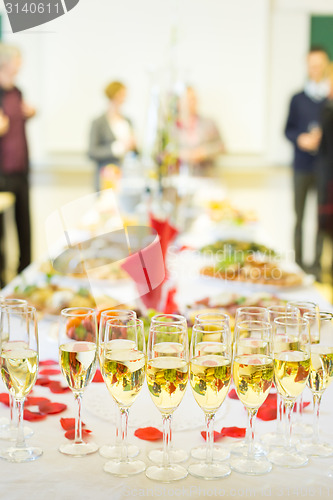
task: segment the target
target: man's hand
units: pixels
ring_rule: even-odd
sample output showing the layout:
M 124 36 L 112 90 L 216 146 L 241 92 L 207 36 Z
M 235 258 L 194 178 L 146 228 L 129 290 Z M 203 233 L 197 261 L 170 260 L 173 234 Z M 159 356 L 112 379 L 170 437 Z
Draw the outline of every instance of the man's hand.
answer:
M 0 111 L 0 136 L 2 136 L 6 134 L 8 132 L 9 128 L 9 118 L 3 112 L 1 108 Z
M 22 103 L 22 112 L 25 119 L 29 119 L 36 115 L 36 109 L 26 103 L 24 100 Z
M 297 144 L 300 149 L 307 152 L 316 152 L 318 149 L 321 140 L 321 136 L 322 136 L 320 129 L 316 129 L 309 133 L 303 133 L 298 136 L 297 140 Z

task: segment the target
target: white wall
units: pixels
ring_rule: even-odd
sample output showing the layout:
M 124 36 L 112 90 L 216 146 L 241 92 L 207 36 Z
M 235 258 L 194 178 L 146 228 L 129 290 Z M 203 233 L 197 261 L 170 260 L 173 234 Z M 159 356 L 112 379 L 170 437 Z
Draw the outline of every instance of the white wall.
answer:
M 264 149 L 266 101 L 265 96 L 266 34 L 267 0 L 182 0 L 139 0 L 97 0 L 80 0 L 78 6 L 65 16 L 29 32 L 4 37 L 8 40 L 22 46 L 25 58 L 25 68 L 21 78 L 21 84 L 30 100 L 41 110 L 31 131 L 34 158 L 41 162 L 44 153 L 82 151 L 86 149 L 89 124 L 92 118 L 102 112 L 105 104 L 101 93 L 105 83 L 114 78 L 120 78 L 128 84 L 129 94 L 126 111 L 133 118 L 139 137 L 143 137 L 150 80 L 148 69 L 166 64 L 172 25 L 179 20 L 179 41 L 177 58 L 184 75 L 197 87 L 201 100 L 202 111 L 215 118 L 220 125 L 228 150 L 234 153 L 261 153 Z
M 266 161 L 277 163 L 289 163 L 291 158 L 290 146 L 282 135 L 290 95 L 302 87 L 305 77 L 305 57 L 308 43 L 310 13 L 333 13 L 333 0 L 139 0 L 80 0 L 79 4 L 66 15 L 34 30 L 11 35 L 9 24 L 5 23 L 4 39 L 22 47 L 25 61 L 19 82 L 27 98 L 40 112 L 28 128 L 34 163 L 44 165 L 52 154 L 84 153 L 87 147 L 87 137 L 91 119 L 103 111 L 105 103 L 101 90 L 110 79 L 118 78 L 124 80 L 130 90 L 125 112 L 133 119 L 140 142 L 144 134 L 151 69 L 165 67 L 170 57 L 170 39 L 171 27 L 178 23 L 179 28 L 178 47 L 174 55 L 182 76 L 198 88 L 202 112 L 215 118 L 221 129 L 229 153 L 236 155 L 248 154 Z

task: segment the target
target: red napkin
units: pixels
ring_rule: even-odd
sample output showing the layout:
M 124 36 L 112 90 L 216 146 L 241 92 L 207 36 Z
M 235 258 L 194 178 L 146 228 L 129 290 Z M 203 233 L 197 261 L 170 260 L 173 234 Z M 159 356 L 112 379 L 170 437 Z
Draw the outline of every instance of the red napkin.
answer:
M 159 430 L 157 428 L 151 427 L 147 427 L 143 428 L 139 428 L 135 430 L 134 435 L 140 439 L 150 441 L 160 440 L 163 439 L 163 433 Z
M 97 369 L 93 379 L 92 382 L 96 383 L 100 383 L 104 382 L 104 380 L 101 373 L 99 369 Z
M 172 314 L 178 312 L 179 310 L 178 306 L 175 300 L 175 296 L 177 292 L 177 288 L 173 286 L 168 292 L 166 302 L 164 307 L 163 308 L 163 312 L 166 314 Z

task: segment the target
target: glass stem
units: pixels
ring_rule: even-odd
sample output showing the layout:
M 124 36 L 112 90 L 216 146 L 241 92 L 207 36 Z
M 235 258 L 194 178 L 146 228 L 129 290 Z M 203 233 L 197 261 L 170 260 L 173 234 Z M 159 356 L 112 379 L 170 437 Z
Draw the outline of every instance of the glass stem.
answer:
M 172 417 L 171 414 L 164 414 L 162 415 L 163 421 L 163 462 L 162 464 L 164 468 L 168 468 L 170 465 L 170 448 L 171 426 L 171 421 Z
M 313 414 L 314 418 L 313 425 L 313 443 L 318 444 L 319 442 L 319 426 L 320 406 L 321 402 L 322 394 L 318 393 L 314 393 L 313 396 L 314 413 Z
M 248 414 L 249 437 L 248 448 L 248 458 L 253 459 L 255 458 L 255 425 L 256 417 L 258 410 L 259 409 L 247 408 Z
M 297 411 L 299 423 L 302 423 L 303 421 L 303 392 L 299 397 L 297 403 L 298 406 Z
M 16 430 L 15 421 L 15 413 L 18 411 L 15 408 L 15 400 L 11 393 L 9 391 L 9 399 L 10 417 L 10 428 L 14 430 L 15 428 Z M 16 410 L 16 412 L 14 411 Z
M 82 393 L 75 393 L 74 396 L 78 404 L 78 410 L 77 417 L 75 421 L 75 444 L 81 444 L 83 443 L 82 436 L 82 422 L 81 418 L 82 400 Z
M 278 391 L 277 393 L 277 434 L 282 434 L 283 430 L 283 400 Z
M 24 415 L 24 399 L 16 399 L 15 403 L 16 403 L 17 410 L 18 414 L 17 430 L 17 434 L 16 447 L 19 448 L 24 448 L 26 447 L 24 435 L 23 417 Z
M 292 415 L 295 402 L 293 401 L 285 400 L 286 423 L 286 447 L 288 451 L 292 449 Z
M 215 415 L 213 414 L 207 414 L 205 415 L 206 425 L 206 463 L 208 464 L 212 464 L 213 460 L 213 456 L 214 436 L 214 419 Z
M 126 444 L 127 440 L 128 426 L 128 419 L 129 409 L 127 408 L 120 408 L 121 426 L 121 462 L 126 462 L 128 461 L 127 448 Z
M 116 446 L 121 446 L 121 411 L 119 407 L 119 411 L 116 412 L 116 425 L 115 429 L 116 439 Z

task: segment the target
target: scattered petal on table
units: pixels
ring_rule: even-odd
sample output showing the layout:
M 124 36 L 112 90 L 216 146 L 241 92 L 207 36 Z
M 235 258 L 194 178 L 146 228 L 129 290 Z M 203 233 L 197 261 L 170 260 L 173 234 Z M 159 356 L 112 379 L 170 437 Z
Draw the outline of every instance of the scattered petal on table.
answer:
M 75 418 L 60 418 L 60 423 L 63 429 L 67 431 L 75 428 Z M 85 427 L 85 425 L 82 421 L 82 427 Z
M 24 420 L 32 421 L 36 421 L 45 419 L 47 416 L 47 414 L 45 414 L 37 412 L 31 412 L 30 410 L 26 409 L 24 409 Z
M 49 359 L 47 360 L 39 361 L 39 366 L 48 366 L 57 365 L 58 363 L 58 361 L 53 360 Z
M 214 442 L 218 441 L 224 437 L 222 434 L 216 431 L 214 431 Z M 202 437 L 206 440 L 206 431 L 202 431 L 201 433 Z
M 39 374 L 43 376 L 48 376 L 57 375 L 61 373 L 62 372 L 58 369 L 53 369 L 47 368 L 39 371 Z
M 70 440 L 74 440 L 75 438 L 75 429 L 70 429 L 65 433 L 65 437 Z M 89 436 L 92 431 L 88 429 L 82 429 L 82 438 Z
M 35 385 L 45 386 L 49 385 L 49 384 L 51 381 L 52 380 L 47 377 L 41 377 L 37 378 L 37 379 L 35 383 Z
M 60 394 L 66 392 L 70 390 L 69 387 L 63 386 L 62 386 L 60 382 L 56 381 L 50 381 L 48 385 L 49 388 L 52 393 Z
M 144 428 L 139 428 L 135 430 L 134 435 L 140 439 L 150 441 L 154 441 L 163 439 L 163 434 L 159 429 L 152 427 L 146 427 Z
M 47 401 L 45 402 L 41 402 L 39 405 L 39 409 L 41 413 L 50 414 L 55 414 L 60 413 L 66 410 L 68 406 L 62 403 L 50 402 L 52 401 Z
M 33 406 L 37 405 L 38 406 L 42 403 L 47 403 L 51 401 L 47 398 L 40 397 L 36 397 L 28 396 L 25 401 L 25 407 L 28 406 Z
M 236 438 L 241 438 L 245 437 L 246 433 L 246 428 L 241 428 L 234 426 L 230 426 L 232 427 L 224 427 L 222 428 L 220 433 L 223 437 L 226 436 Z
M 9 394 L 7 393 L 0 393 L 0 402 L 8 406 L 9 406 Z
M 104 382 L 104 380 L 101 373 L 99 369 L 97 369 L 93 379 L 92 382 L 95 383 L 100 383 Z
M 234 399 L 239 399 L 237 395 L 237 393 L 235 389 L 231 389 L 228 394 L 229 398 Z
M 266 405 L 267 406 L 262 405 L 259 409 L 256 417 L 262 420 L 267 421 L 275 420 L 277 417 L 277 411 L 276 404 L 274 408 L 274 406 L 270 406 Z

